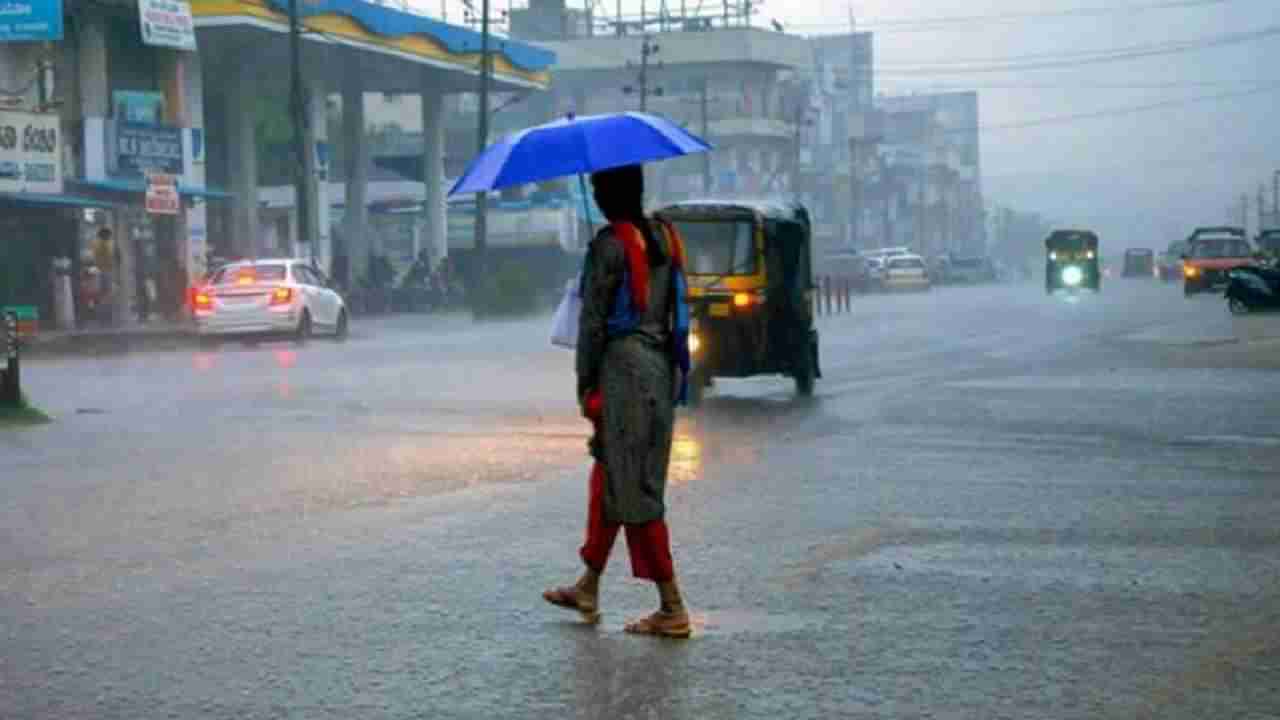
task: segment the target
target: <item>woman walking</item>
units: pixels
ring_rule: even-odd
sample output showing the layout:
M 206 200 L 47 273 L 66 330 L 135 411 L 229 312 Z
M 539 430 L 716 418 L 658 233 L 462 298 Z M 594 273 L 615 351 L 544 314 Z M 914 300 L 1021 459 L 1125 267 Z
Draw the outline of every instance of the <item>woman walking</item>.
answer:
M 690 618 L 677 584 L 665 516 L 665 490 L 673 435 L 675 405 L 683 400 L 688 363 L 687 330 L 682 243 L 673 226 L 646 218 L 643 212 L 643 171 L 635 165 L 594 173 L 591 178 L 595 201 L 610 223 L 592 241 L 584 274 L 583 301 L 576 360 L 578 398 L 584 414 L 596 428 L 590 446 L 596 462 L 591 474 L 586 541 L 579 552 L 586 569 L 574 585 L 545 591 L 544 598 L 550 603 L 579 612 L 589 622 L 599 621 L 599 584 L 616 537 L 624 527 L 634 576 L 657 584 L 660 609 L 625 626 L 628 633 L 687 638 L 691 632 Z

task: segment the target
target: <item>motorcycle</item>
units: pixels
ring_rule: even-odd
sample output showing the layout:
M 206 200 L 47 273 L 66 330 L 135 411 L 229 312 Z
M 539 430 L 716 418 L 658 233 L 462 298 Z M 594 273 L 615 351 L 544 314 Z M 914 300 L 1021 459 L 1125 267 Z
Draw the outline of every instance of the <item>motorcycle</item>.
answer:
M 1260 265 L 1233 269 L 1228 274 L 1228 284 L 1224 294 L 1227 300 L 1229 310 L 1232 314 L 1239 315 L 1262 311 L 1273 311 L 1280 310 L 1280 269 L 1274 266 L 1264 266 Z

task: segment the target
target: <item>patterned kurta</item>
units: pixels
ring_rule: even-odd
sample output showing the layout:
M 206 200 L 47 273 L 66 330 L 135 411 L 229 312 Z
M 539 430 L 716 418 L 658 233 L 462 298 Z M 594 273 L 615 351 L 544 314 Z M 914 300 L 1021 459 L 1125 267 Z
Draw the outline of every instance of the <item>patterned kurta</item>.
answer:
M 600 388 L 603 398 L 603 420 L 591 450 L 606 468 L 605 516 L 609 522 L 636 525 L 665 518 L 664 496 L 674 428 L 674 365 L 670 352 L 670 264 L 650 269 L 648 308 L 634 333 L 609 340 L 605 326 L 623 279 L 626 262 L 623 246 L 610 228 L 603 229 L 592 242 L 589 252 L 576 357 L 579 398 L 587 388 Z M 656 225 L 653 233 L 662 241 Z

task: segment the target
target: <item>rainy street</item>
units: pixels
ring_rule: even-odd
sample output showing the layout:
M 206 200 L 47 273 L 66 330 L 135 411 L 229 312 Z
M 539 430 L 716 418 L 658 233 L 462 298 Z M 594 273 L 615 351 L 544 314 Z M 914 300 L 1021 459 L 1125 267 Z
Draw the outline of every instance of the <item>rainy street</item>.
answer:
M 938 288 L 928 294 L 856 297 L 852 313 L 821 318 L 823 376 L 813 401 L 798 400 L 788 379 L 721 380 L 698 412 L 681 416 L 667 497 L 676 561 L 698 628 L 688 643 L 627 636 L 621 624 L 655 604 L 651 588 L 631 579 L 621 539 L 603 589 L 604 623 L 587 628 L 541 601 L 542 589 L 574 579 L 585 514 L 588 425 L 575 414 L 572 354 L 547 345 L 547 318 L 478 326 L 462 316 L 399 317 L 353 325 L 351 340 L 32 360 L 26 389 L 58 421 L 43 428 L 0 431 L 0 718 L 817 718 L 1276 718 L 1280 702 L 1280 317 L 1231 318 L 1219 296 L 1185 300 L 1177 286 L 1113 279 L 1099 296 L 1047 298 L 1037 284 Z

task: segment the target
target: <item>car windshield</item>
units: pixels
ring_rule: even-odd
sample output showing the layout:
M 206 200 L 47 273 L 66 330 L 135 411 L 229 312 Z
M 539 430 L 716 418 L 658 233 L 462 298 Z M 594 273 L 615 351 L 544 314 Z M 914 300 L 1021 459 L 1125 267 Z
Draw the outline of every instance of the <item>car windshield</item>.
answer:
M 754 223 L 747 221 L 677 221 L 676 225 L 684 241 L 689 273 L 693 275 L 750 275 L 756 272 L 757 259 L 753 239 Z
M 1219 238 L 1201 238 L 1192 245 L 1192 257 L 1209 259 L 1216 258 L 1229 258 L 1242 257 L 1250 255 L 1250 249 L 1247 242 L 1233 237 L 1223 237 Z
M 263 264 L 259 265 L 248 265 L 232 266 L 221 269 L 212 278 L 211 283 L 217 285 L 258 283 L 283 281 L 286 276 L 286 267 L 282 264 Z
M 918 258 L 893 258 L 888 263 L 889 269 L 920 269 L 925 267 L 923 261 Z

